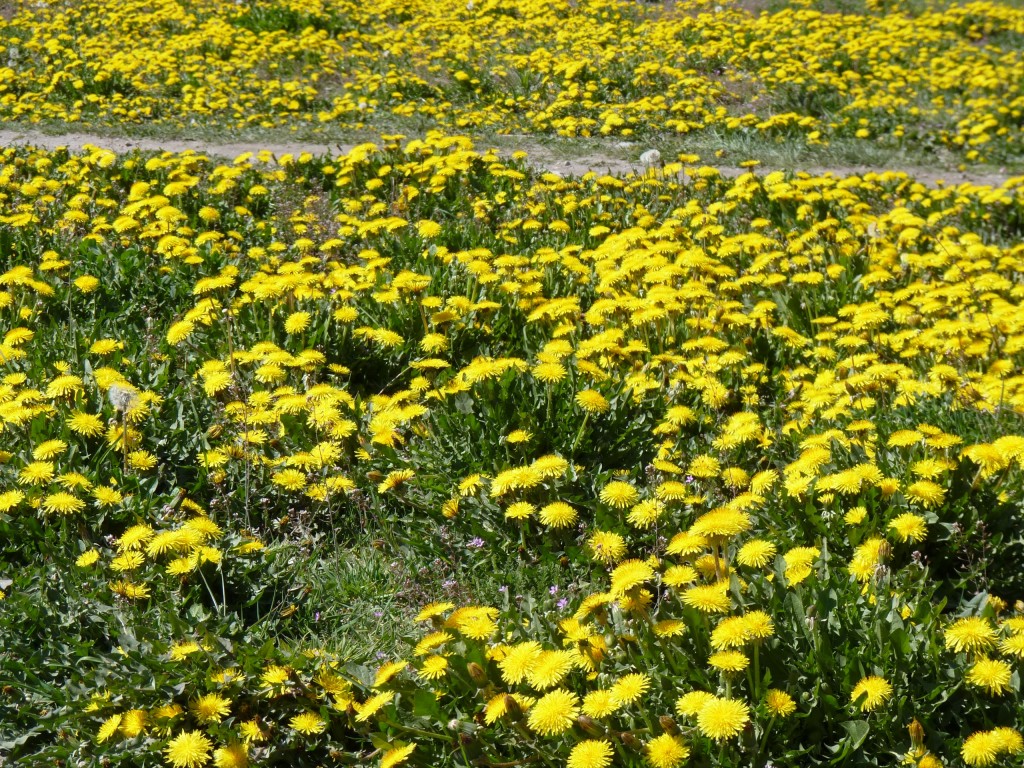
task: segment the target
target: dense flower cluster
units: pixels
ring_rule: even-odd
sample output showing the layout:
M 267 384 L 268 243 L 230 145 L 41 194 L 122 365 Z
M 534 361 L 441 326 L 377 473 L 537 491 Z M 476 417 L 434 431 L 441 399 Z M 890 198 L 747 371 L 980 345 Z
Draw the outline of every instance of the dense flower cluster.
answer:
M 336 158 L 289 157 L 219 164 L 200 154 L 117 157 L 101 150 L 0 152 L 0 300 L 4 450 L 0 481 L 3 568 L 14 576 L 2 621 L 22 626 L 34 573 L 72 590 L 132 631 L 94 641 L 114 671 L 75 669 L 60 735 L 99 759 L 137 760 L 141 750 L 175 767 L 309 761 L 503 765 L 537 758 L 580 768 L 632 761 L 673 768 L 696 754 L 729 765 L 905 755 L 922 766 L 958 754 L 975 766 L 1020 753 L 1021 580 L 1011 550 L 1022 512 L 1024 184 L 924 186 L 897 172 L 844 177 L 748 172 L 732 180 L 707 167 L 677 163 L 643 176 L 563 178 L 476 150 L 468 139 L 431 134 L 415 141 L 396 136 Z M 372 518 L 400 527 L 403 544 L 452 561 L 456 545 L 469 552 L 550 561 L 575 581 L 572 593 L 431 603 L 415 618 L 425 626 L 402 658 L 365 667 L 300 643 L 249 645 L 225 637 L 299 612 L 300 590 L 277 585 L 279 540 L 347 520 L 354 527 Z M 2 719 L 11 724 L 37 710 L 23 705 Z
M 840 139 L 869 147 L 945 149 L 971 161 L 1019 155 L 1024 63 L 1019 52 L 1024 10 L 994 2 L 891 4 L 876 0 L 736 6 L 696 0 L 661 5 L 622 1 L 383 0 L 370 5 L 349 0 L 282 0 L 176 2 L 157 0 L 114 7 L 102 2 L 28 4 L 1 26 L 6 75 L 0 89 L 0 117 L 103 125 L 158 124 L 181 128 L 215 125 L 240 130 L 282 128 L 309 134 L 380 125 L 400 119 L 456 130 L 477 129 L 584 136 L 645 134 L 650 130 L 823 145 Z

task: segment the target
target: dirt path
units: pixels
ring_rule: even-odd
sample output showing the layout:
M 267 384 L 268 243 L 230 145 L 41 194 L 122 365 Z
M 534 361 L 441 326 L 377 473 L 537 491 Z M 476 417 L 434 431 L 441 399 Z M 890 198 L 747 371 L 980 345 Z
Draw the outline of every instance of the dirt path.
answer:
M 336 155 L 352 150 L 353 144 L 301 142 L 286 143 L 212 143 L 196 140 L 156 139 L 112 137 L 86 133 L 70 133 L 55 135 L 34 131 L 0 130 L 0 146 L 30 145 L 49 150 L 64 147 L 77 151 L 88 145 L 108 149 L 120 154 L 136 150 L 181 152 L 190 151 L 231 160 L 243 154 L 268 150 L 278 157 L 287 154 L 297 155 L 306 152 L 316 155 Z M 505 157 L 516 151 L 526 151 L 529 164 L 540 170 L 549 171 L 565 176 L 581 176 L 589 172 L 621 176 L 645 170 L 646 166 L 639 158 L 645 149 L 638 144 L 627 151 L 617 148 L 618 155 L 630 153 L 637 155 L 633 161 L 614 154 L 588 152 L 568 158 L 559 155 L 528 137 L 511 137 L 495 146 Z M 970 183 L 985 186 L 1000 186 L 1013 176 L 1007 173 L 942 171 L 920 168 L 897 168 L 881 169 L 862 166 L 828 167 L 815 166 L 796 169 L 815 175 L 831 174 L 843 177 L 887 170 L 902 171 L 926 185 Z M 744 173 L 745 169 L 734 166 L 716 166 L 723 175 L 731 177 Z M 757 168 L 759 174 L 784 169 L 762 165 Z
M 0 146 L 29 145 L 48 150 L 64 147 L 77 151 L 88 145 L 104 148 L 120 154 L 135 150 L 180 152 L 191 151 L 227 159 L 233 159 L 245 153 L 255 153 L 265 149 L 271 151 L 277 156 L 307 152 L 315 155 L 346 153 L 355 145 L 303 143 L 278 143 L 267 146 L 243 143 L 211 143 L 194 140 L 156 139 L 112 137 L 83 133 L 70 133 L 55 135 L 31 131 L 0 130 Z

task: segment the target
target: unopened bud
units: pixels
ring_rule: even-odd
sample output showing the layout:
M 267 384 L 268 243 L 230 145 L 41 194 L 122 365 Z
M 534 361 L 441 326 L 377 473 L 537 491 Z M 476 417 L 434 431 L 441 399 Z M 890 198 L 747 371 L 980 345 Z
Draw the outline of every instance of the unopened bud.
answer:
M 475 662 L 469 662 L 467 665 L 467 672 L 474 683 L 480 688 L 485 687 L 488 683 L 488 678 L 486 673 L 482 666 Z
M 659 716 L 659 723 L 664 732 L 674 736 L 680 733 L 679 729 L 673 718 L 667 715 Z
M 576 723 L 587 735 L 597 738 L 604 736 L 606 731 L 593 719 L 586 715 L 582 715 L 577 718 Z
M 638 738 L 631 733 L 627 732 L 621 732 L 619 735 L 619 739 L 623 745 L 638 752 L 643 749 L 643 744 Z
M 504 702 L 505 714 L 513 721 L 517 721 L 521 718 L 523 713 L 520 704 L 513 696 L 506 694 L 504 698 Z
M 916 718 L 908 725 L 908 730 L 911 741 L 914 748 L 919 748 L 923 745 L 925 734 L 922 724 Z
M 468 736 L 470 739 L 478 728 L 475 724 L 469 721 L 463 721 L 454 717 L 448 723 L 448 729 L 458 734 L 460 739 L 466 740 Z

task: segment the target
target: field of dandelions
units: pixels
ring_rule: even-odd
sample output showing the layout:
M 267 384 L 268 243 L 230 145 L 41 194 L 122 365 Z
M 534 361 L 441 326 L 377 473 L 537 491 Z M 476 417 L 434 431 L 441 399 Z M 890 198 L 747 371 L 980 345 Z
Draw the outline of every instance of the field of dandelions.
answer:
M 357 131 L 386 118 L 420 121 L 418 135 L 387 133 L 338 156 L 256 154 L 226 161 L 206 154 L 0 149 L 0 765 L 155 767 L 682 768 L 1024 766 L 1024 175 L 994 187 L 963 181 L 924 185 L 902 171 L 814 174 L 749 167 L 729 178 L 708 159 L 684 153 L 634 175 L 565 177 L 490 150 L 475 130 L 647 139 L 695 134 L 810 145 L 839 141 L 942 152 L 956 163 L 1017 162 L 1024 119 L 1024 10 L 992 3 L 781 3 L 763 8 L 593 0 L 354 3 L 348 1 L 18 3 L 0 21 L 0 119 L 89 129 Z

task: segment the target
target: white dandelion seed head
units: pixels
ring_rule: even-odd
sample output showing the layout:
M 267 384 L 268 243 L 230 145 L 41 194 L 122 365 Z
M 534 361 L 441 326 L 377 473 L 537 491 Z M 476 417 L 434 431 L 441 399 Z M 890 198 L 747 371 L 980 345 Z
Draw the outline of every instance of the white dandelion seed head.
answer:
M 653 166 L 659 163 L 661 159 L 661 153 L 656 149 L 649 149 L 640 155 L 640 162 L 649 166 Z
M 139 398 L 137 391 L 132 388 L 115 383 L 110 386 L 108 390 L 108 398 L 115 410 L 122 413 L 133 409 L 138 402 Z

